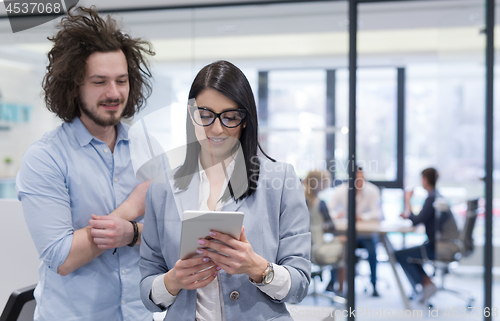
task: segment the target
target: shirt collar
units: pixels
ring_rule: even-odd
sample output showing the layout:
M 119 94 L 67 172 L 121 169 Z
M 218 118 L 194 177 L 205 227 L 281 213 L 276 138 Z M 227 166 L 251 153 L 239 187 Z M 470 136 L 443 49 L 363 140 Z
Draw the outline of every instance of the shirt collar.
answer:
M 71 123 L 68 123 L 68 126 L 73 133 L 80 146 L 83 147 L 90 143 L 90 141 L 94 138 L 83 124 L 79 118 L 80 117 L 75 117 Z
M 129 126 L 127 126 L 119 122 L 116 128 L 117 128 L 117 143 L 123 140 L 124 141 L 129 141 L 128 132 Z
M 206 176 L 205 170 L 204 169 L 201 163 L 200 157 L 198 157 L 198 168 L 199 172 L 198 170 L 200 181 L 201 182 L 202 182 L 207 179 Z
M 78 117 L 75 117 L 71 123 L 68 123 L 69 128 L 73 131 L 76 139 L 82 148 L 83 147 L 90 143 L 95 137 L 91 134 Z M 117 132 L 117 139 L 116 144 L 118 144 L 121 140 L 125 141 L 129 141 L 128 133 L 128 129 L 121 122 L 116 126 Z

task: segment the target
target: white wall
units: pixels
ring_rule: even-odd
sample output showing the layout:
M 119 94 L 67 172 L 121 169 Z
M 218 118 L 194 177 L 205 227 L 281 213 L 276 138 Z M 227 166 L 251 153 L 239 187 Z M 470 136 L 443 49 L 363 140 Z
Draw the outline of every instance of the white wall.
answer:
M 20 202 L 16 200 L 6 200 L 0 199 L 0 239 L 0 310 L 1 312 L 10 295 L 14 290 L 34 284 L 38 283 L 38 267 L 40 263 L 38 259 L 38 255 L 24 219 Z
M 30 63 L 16 63 L 10 59 L 5 47 L 0 49 L 0 91 L 3 103 L 9 103 L 27 105 L 32 107 L 30 118 L 30 122 L 24 123 L 2 122 L 2 124 L 11 128 L 8 130 L 0 130 L 0 177 L 13 177 L 17 173 L 21 159 L 25 151 L 32 143 L 41 138 L 44 132 L 54 129 L 59 122 L 45 107 L 42 96 L 42 89 L 41 84 L 44 70 L 43 57 L 41 54 L 38 60 L 30 56 Z M 12 158 L 12 168 L 8 168 L 3 161 L 7 157 Z

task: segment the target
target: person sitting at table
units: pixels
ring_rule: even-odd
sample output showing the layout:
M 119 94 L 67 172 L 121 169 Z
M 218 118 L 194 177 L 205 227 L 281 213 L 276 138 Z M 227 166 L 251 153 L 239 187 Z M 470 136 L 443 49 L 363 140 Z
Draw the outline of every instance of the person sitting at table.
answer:
M 325 202 L 318 197 L 318 193 L 322 191 L 325 187 L 330 186 L 331 178 L 331 174 L 327 171 L 310 171 L 302 182 L 306 197 L 306 201 L 310 215 L 310 228 L 312 245 L 311 254 L 311 261 L 319 265 L 334 265 L 338 267 L 343 260 L 344 255 L 345 243 L 347 239 L 345 235 L 335 236 L 333 240 L 329 242 L 324 242 L 323 233 L 333 233 L 335 229 L 334 225 Z M 338 292 L 343 293 L 343 268 L 339 269 L 332 268 L 332 276 L 328 286 L 333 292 L 333 286 L 335 279 L 335 271 L 342 271 L 338 276 L 339 283 Z
M 382 214 L 380 204 L 380 191 L 378 187 L 371 183 L 365 180 L 362 166 L 356 166 L 356 178 L 355 182 L 356 198 L 356 219 L 362 221 L 380 221 Z M 373 286 L 372 296 L 377 297 L 379 296 L 376 286 L 377 275 L 376 272 L 377 263 L 376 250 L 376 243 L 379 241 L 377 235 L 358 235 L 357 242 L 358 247 L 367 249 L 368 253 L 368 261 L 370 266 L 371 276 L 370 280 Z M 346 217 L 346 212 L 347 208 L 349 184 L 346 182 L 336 187 L 332 196 L 327 205 L 331 215 L 335 219 Z
M 437 288 L 423 269 L 421 262 L 411 260 L 423 260 L 423 251 L 429 259 L 434 259 L 436 254 L 435 249 L 436 228 L 435 219 L 435 209 L 433 205 L 435 200 L 441 196 L 435 188 L 438 177 L 437 169 L 431 168 L 427 168 L 422 171 L 422 187 L 429 193 L 420 212 L 417 216 L 411 212 L 410 201 L 414 191 L 407 191 L 404 196 L 405 204 L 404 212 L 400 216 L 411 220 L 414 226 L 423 223 L 425 227 L 428 240 L 422 245 L 401 250 L 395 252 L 396 259 L 400 264 L 409 280 L 416 293 L 418 283 L 422 286 L 420 302 L 423 303 L 437 292 Z

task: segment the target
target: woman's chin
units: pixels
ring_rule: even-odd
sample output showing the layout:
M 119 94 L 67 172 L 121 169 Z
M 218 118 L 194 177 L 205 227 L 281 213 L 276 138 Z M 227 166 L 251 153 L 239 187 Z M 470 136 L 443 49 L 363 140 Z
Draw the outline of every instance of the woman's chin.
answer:
M 209 160 L 213 158 L 214 162 L 220 162 L 232 156 L 231 150 L 233 149 L 227 147 L 223 148 L 217 147 L 213 147 L 211 148 L 203 148 L 202 151 L 202 158 L 205 158 Z

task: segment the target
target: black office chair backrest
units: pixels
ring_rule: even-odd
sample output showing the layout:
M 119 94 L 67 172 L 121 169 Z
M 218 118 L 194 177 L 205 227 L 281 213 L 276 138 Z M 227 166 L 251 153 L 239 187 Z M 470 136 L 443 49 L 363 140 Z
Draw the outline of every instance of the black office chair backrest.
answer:
M 34 290 L 36 285 L 32 285 L 27 287 L 14 291 L 10 296 L 4 309 L 0 317 L 0 321 L 22 321 L 33 320 L 34 310 L 35 306 L 34 295 Z
M 436 241 L 453 241 L 459 238 L 459 233 L 457 225 L 455 219 L 448 203 L 443 197 L 439 197 L 435 199 L 433 204 L 435 211 L 435 226 L 437 227 L 435 232 L 436 236 Z
M 473 252 L 474 248 L 473 237 L 473 232 L 475 225 L 477 217 L 478 201 L 477 199 L 473 200 L 469 200 L 467 203 L 468 207 L 466 214 L 466 219 L 460 235 L 460 240 L 463 246 L 462 251 L 462 256 L 464 257 L 469 255 Z

